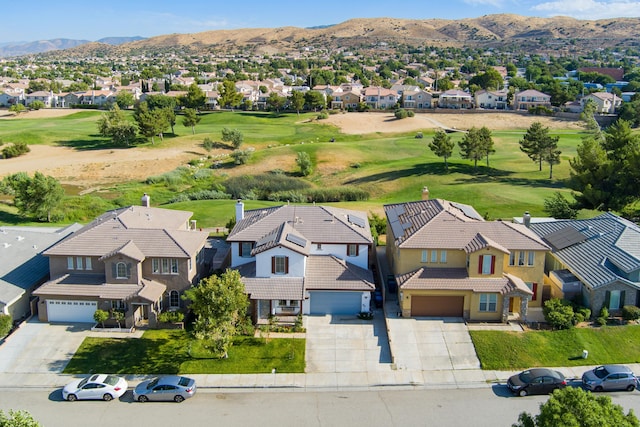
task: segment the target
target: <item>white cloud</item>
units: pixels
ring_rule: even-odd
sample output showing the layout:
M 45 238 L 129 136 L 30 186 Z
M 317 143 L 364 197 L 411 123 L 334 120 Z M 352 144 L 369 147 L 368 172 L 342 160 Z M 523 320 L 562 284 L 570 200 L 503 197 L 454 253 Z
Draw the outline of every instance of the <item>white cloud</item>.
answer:
M 575 17 L 573 18 L 591 20 L 621 17 L 640 17 L 640 1 L 615 0 L 607 1 L 585 0 L 560 0 L 558 1 L 544 2 L 532 7 L 531 10 L 538 12 L 542 12 L 546 15 L 551 16 L 561 15 Z

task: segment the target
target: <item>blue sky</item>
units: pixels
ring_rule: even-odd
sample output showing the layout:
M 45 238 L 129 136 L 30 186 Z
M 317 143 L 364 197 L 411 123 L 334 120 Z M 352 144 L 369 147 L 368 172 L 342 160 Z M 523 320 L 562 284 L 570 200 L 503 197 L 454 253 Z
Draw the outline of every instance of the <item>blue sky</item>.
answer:
M 291 26 L 306 27 L 340 23 L 349 19 L 363 17 L 386 17 L 420 19 L 440 18 L 445 19 L 471 18 L 489 14 L 512 13 L 529 16 L 547 17 L 561 15 L 582 19 L 596 19 L 622 17 L 640 17 L 640 0 L 447 0 L 399 0 L 395 1 L 365 0 L 338 1 L 334 0 L 297 2 L 278 0 L 209 1 L 199 0 L 182 1 L 170 0 L 110 0 L 99 2 L 83 0 L 33 0 L 25 2 L 5 0 L 0 8 L 3 18 L 0 27 L 0 42 L 30 41 L 59 38 L 94 40 L 110 36 L 151 36 L 174 33 L 193 33 L 211 30 Z

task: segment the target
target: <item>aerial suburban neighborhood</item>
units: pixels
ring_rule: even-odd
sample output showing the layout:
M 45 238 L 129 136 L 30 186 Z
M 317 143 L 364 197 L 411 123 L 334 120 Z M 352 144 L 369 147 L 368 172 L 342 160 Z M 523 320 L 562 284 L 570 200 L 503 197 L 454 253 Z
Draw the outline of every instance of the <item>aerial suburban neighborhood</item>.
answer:
M 597 391 L 634 391 L 640 387 L 640 173 L 640 52 L 632 38 L 636 17 L 622 23 L 545 18 L 528 22 L 527 32 L 513 30 L 525 24 L 515 15 L 489 15 L 482 18 L 441 22 L 371 18 L 320 28 L 245 30 L 75 43 L 70 48 L 10 55 L 11 49 L 41 49 L 0 44 L 0 399 L 0 426 L 7 410 L 20 410 L 1 390 L 12 386 L 22 393 L 49 391 L 48 403 L 23 407 L 39 417 L 51 402 L 85 400 L 136 402 L 135 410 L 148 415 L 151 400 L 196 406 L 213 394 L 282 390 L 379 392 L 440 390 L 439 398 L 486 407 L 486 425 L 502 425 L 489 401 L 510 407 L 520 426 L 544 425 L 544 411 L 563 398 L 596 402 L 606 410 L 612 399 L 595 399 Z M 635 418 L 635 393 L 615 393 L 614 426 Z M 485 400 L 446 394 L 463 389 L 483 389 Z M 463 425 L 452 413 L 434 416 L 441 425 Z M 417 421 L 439 410 L 412 404 Z M 398 425 L 398 416 L 375 420 L 371 425 Z M 193 410 L 169 414 L 203 422 Z M 542 415 L 531 417 L 529 404 L 540 402 Z M 551 395 L 544 400 L 518 399 L 530 395 Z

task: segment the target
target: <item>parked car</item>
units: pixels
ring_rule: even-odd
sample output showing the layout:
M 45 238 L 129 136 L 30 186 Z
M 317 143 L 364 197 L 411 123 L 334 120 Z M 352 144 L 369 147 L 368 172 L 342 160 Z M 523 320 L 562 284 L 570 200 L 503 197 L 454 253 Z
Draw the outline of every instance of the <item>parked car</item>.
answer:
M 63 399 L 70 401 L 82 400 L 101 399 L 105 401 L 109 401 L 115 398 L 119 398 L 126 392 L 128 385 L 125 379 L 114 375 L 98 374 L 93 374 L 91 376 L 76 380 L 68 384 L 63 388 L 62 393 Z
M 548 394 L 557 389 L 563 388 L 567 385 L 564 375 L 557 371 L 545 368 L 533 368 L 512 376 L 508 380 L 507 384 L 509 389 L 515 394 L 521 396 L 525 396 L 531 394 Z
M 394 275 L 388 275 L 387 278 L 387 288 L 389 292 L 389 293 L 394 294 L 397 292 L 397 283 Z
M 605 365 L 597 367 L 592 370 L 585 372 L 582 376 L 582 383 L 585 388 L 594 391 L 622 390 L 633 391 L 638 387 L 638 380 L 630 368 L 622 365 Z
M 373 298 L 374 304 L 376 308 L 381 308 L 383 305 L 383 297 L 381 289 L 376 289 L 374 292 Z
M 196 384 L 194 379 L 181 376 L 163 376 L 142 382 L 134 389 L 133 394 L 134 399 L 140 402 L 155 401 L 174 401 L 179 403 L 193 396 L 196 391 Z

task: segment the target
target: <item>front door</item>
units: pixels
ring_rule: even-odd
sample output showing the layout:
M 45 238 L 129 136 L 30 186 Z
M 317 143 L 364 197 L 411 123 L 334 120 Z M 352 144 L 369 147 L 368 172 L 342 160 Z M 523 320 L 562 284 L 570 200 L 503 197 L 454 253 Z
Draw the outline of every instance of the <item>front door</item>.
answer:
M 271 301 L 269 300 L 258 300 L 258 319 L 267 319 L 270 317 L 271 313 Z

